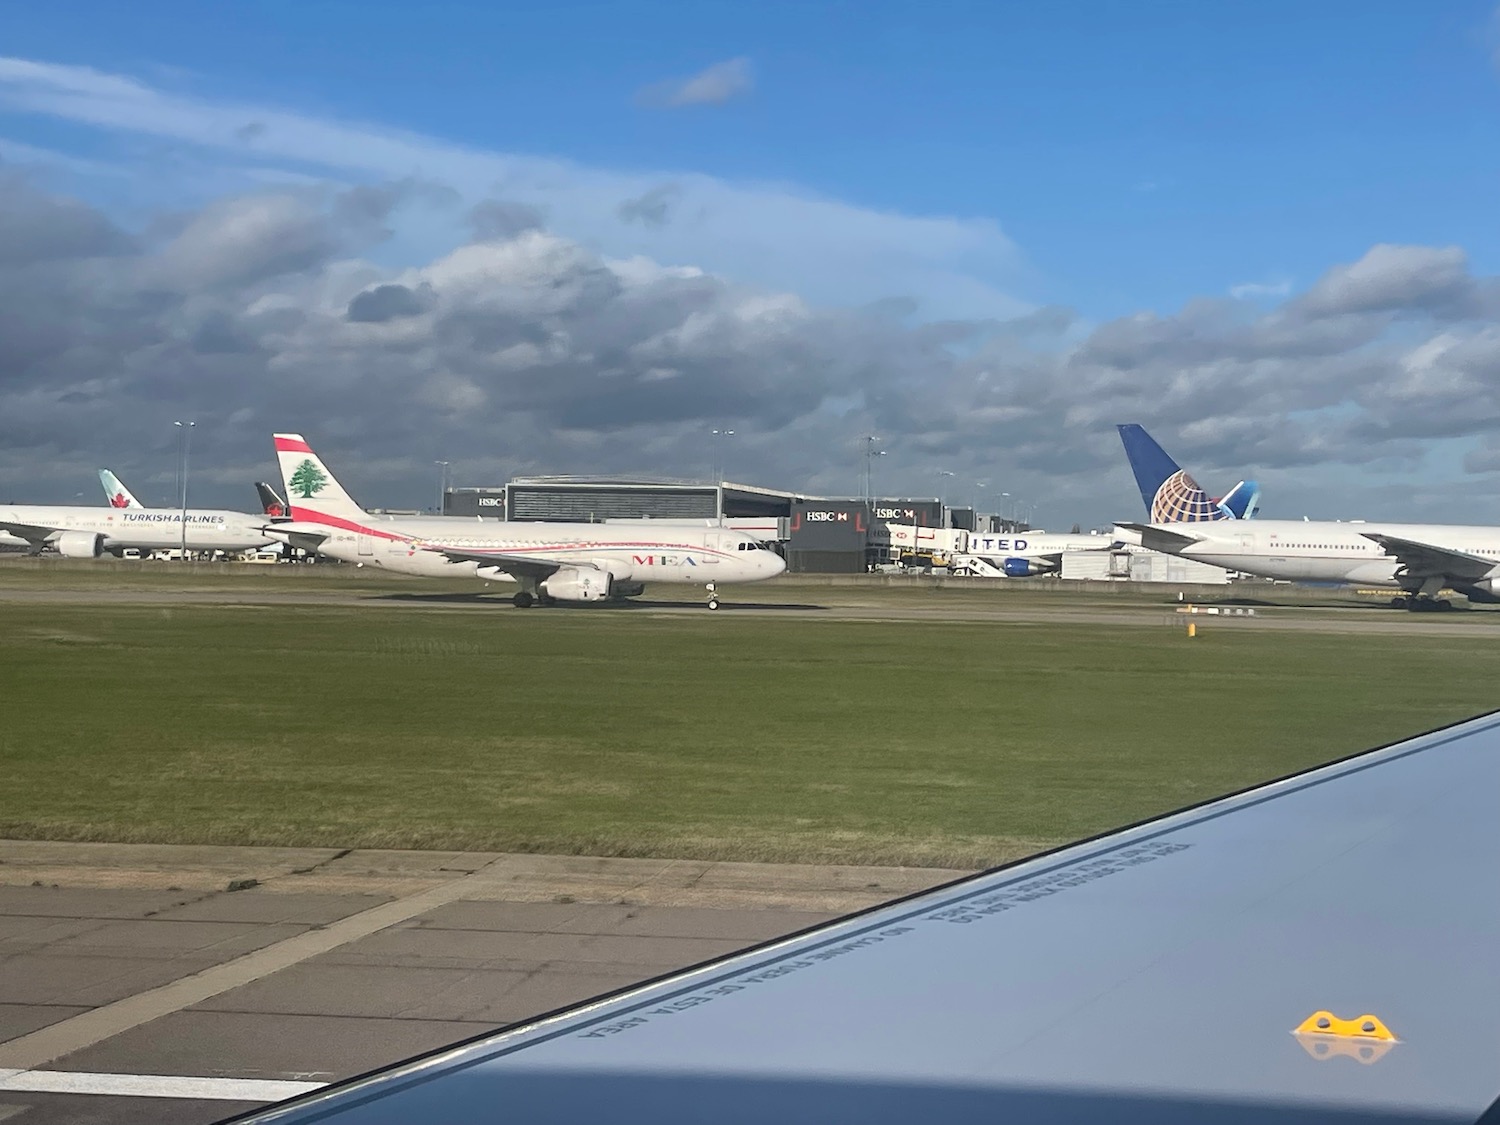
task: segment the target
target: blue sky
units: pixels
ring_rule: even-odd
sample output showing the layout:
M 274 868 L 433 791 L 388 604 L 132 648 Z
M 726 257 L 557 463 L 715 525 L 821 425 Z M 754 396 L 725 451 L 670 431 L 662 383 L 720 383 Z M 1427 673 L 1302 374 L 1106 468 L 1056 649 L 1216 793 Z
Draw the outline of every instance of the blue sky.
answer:
M 195 3 L 21 5 L 7 13 L 6 53 L 136 75 L 168 89 L 391 126 L 479 148 L 547 155 L 620 170 L 699 172 L 732 180 L 781 182 L 884 211 L 994 219 L 1025 253 L 1024 299 L 1072 304 L 1095 317 L 1178 304 L 1244 282 L 1309 284 L 1331 262 L 1351 259 L 1375 241 L 1465 245 L 1479 266 L 1494 264 L 1492 206 L 1500 165 L 1491 6 L 1471 3 L 1036 4 L 718 3 L 380 4 L 321 1 L 212 6 Z M 754 92 L 724 105 L 666 114 L 640 108 L 635 91 L 732 56 L 752 60 Z M 99 142 L 44 121 L 8 121 L 8 135 L 88 150 Z
M 1328 316 L 1274 357 L 1282 368 L 1261 390 L 1270 345 L 1244 346 L 1245 332 L 1283 341 L 1299 299 L 1382 244 L 1419 248 L 1405 259 L 1379 259 L 1406 279 L 1452 267 L 1482 289 L 1499 265 L 1491 214 L 1500 176 L 1496 19 L 1490 3 L 997 4 L 788 3 L 365 4 L 318 2 L 23 5 L 8 11 L 0 85 L 0 158 L 50 193 L 86 199 L 126 230 L 148 233 L 178 215 L 258 193 L 416 182 L 385 214 L 390 236 L 357 247 L 359 259 L 391 274 L 430 267 L 465 239 L 467 206 L 498 197 L 536 210 L 549 233 L 606 263 L 628 260 L 692 269 L 812 310 L 889 308 L 904 330 L 947 321 L 995 322 L 1060 305 L 1072 318 L 1040 340 L 1000 345 L 985 331 L 957 332 L 930 366 L 866 377 L 867 359 L 828 353 L 852 372 L 810 409 L 832 427 L 894 430 L 891 473 L 916 485 L 950 462 L 977 479 L 1002 477 L 1098 520 L 1130 495 L 1128 476 L 1092 510 L 1091 469 L 1116 453 L 1090 402 L 1148 369 L 1155 382 L 1110 407 L 1132 410 L 1209 477 L 1251 471 L 1268 481 L 1377 506 L 1421 503 L 1499 462 L 1488 414 L 1460 421 L 1447 405 L 1407 434 L 1383 415 L 1393 400 L 1486 377 L 1492 314 L 1473 299 L 1433 317 L 1432 294 L 1339 312 L 1337 348 Z M 736 396 L 705 397 L 699 428 L 734 409 L 747 437 L 746 470 L 779 467 L 807 486 L 836 489 L 850 466 L 822 473 L 786 453 L 806 439 L 785 416 L 759 418 Z M 1221 351 L 1178 370 L 1136 338 L 1148 335 L 1177 356 L 1183 339 L 1209 337 Z M 1102 336 L 1133 335 L 1128 357 L 1078 373 Z M 1430 342 L 1465 367 L 1416 376 L 1408 353 Z M 1088 429 L 1088 437 L 1052 443 L 1080 462 L 1076 474 L 1045 448 L 1041 427 Z M 966 422 L 924 420 L 910 403 L 936 395 Z M 1322 364 L 1298 399 L 1296 363 L 1308 355 Z M 1432 264 L 1421 248 L 1461 248 L 1459 264 Z M 601 423 L 592 450 L 604 468 L 613 424 Z M 540 460 L 481 457 L 475 464 L 496 471 Z M 1027 382 L 1029 369 L 1057 392 L 1042 403 Z M 1152 410 L 1175 385 L 1180 409 Z M 1005 380 L 1016 409 L 990 400 Z M 882 350 L 927 346 L 905 335 Z M 240 294 L 240 313 L 266 294 Z

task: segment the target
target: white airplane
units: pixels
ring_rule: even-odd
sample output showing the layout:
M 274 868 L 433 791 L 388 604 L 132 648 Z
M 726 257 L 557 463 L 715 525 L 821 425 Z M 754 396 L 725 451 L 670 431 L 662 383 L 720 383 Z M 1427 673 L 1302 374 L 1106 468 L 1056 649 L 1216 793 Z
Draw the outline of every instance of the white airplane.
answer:
M 183 543 L 183 512 L 178 509 L 125 508 L 72 506 L 0 505 L 0 530 L 26 543 L 35 554 L 50 546 L 65 557 L 96 558 L 106 552 L 118 554 L 129 548 L 148 551 L 179 549 Z M 189 508 L 186 513 L 186 548 L 194 552 L 240 552 L 276 542 L 259 529 L 265 518 L 232 511 Z
M 1108 550 L 1117 545 L 1111 536 L 1036 532 L 1011 533 L 970 533 L 967 538 L 967 550 L 958 554 L 976 557 L 1003 572 L 1007 578 L 1020 578 L 1054 574 L 1061 569 L 1063 555 L 1067 552 Z
M 765 580 L 784 572 L 785 560 L 751 536 L 708 521 L 692 527 L 684 525 L 510 522 L 456 517 L 380 517 L 369 515 L 355 503 L 300 434 L 276 434 L 274 440 L 293 520 L 289 523 L 263 524 L 265 532 L 294 546 L 350 562 L 425 576 L 469 574 L 486 580 L 514 580 L 521 587 L 512 600 L 518 608 L 555 601 L 588 602 L 640 595 L 647 581 L 704 586 L 709 610 L 719 608 L 717 584 Z
M 1259 520 L 1160 524 L 1118 524 L 1116 532 L 1148 548 L 1199 560 L 1222 568 L 1277 579 L 1390 587 L 1402 591 L 1391 599 L 1392 607 L 1419 610 L 1452 608 L 1449 602 L 1435 598 L 1441 589 L 1451 588 L 1475 601 L 1495 601 L 1500 593 L 1500 527 L 1350 522 Z
M 118 509 L 138 509 L 143 507 L 135 497 L 110 469 L 99 469 L 99 478 L 110 507 Z

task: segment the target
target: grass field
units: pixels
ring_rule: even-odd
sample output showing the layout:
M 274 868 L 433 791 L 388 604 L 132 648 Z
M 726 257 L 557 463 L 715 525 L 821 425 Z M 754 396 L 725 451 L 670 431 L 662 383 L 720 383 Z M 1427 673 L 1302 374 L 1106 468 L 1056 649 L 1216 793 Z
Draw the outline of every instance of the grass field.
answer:
M 6 604 L 0 607 L 0 835 L 24 838 L 458 848 L 741 859 L 979 865 L 1058 843 L 1495 707 L 1500 647 L 1476 637 L 1352 636 L 1213 630 L 1189 643 L 1177 629 L 874 622 L 577 612 L 426 614 L 387 608 L 153 608 Z

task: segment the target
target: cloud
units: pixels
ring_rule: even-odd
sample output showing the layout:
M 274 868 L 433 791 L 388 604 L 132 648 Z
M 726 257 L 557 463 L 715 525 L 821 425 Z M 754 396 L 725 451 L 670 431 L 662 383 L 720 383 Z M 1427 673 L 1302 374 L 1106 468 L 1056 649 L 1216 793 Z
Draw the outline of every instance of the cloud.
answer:
M 931 492 L 934 467 L 954 472 L 953 497 L 979 481 L 1040 506 L 1052 524 L 1099 524 L 1138 513 L 1112 426 L 1141 420 L 1212 489 L 1254 474 L 1266 485 L 1267 514 L 1500 519 L 1456 485 L 1444 491 L 1418 472 L 1425 450 L 1452 447 L 1452 474 L 1491 472 L 1500 461 L 1500 402 L 1490 393 L 1500 368 L 1500 325 L 1448 319 L 1426 285 L 1410 287 L 1411 304 L 1309 317 L 1296 296 L 1266 310 L 1229 299 L 1197 299 L 1174 313 L 1141 313 L 1088 327 L 1064 309 L 1046 308 L 1009 320 L 914 321 L 898 302 L 845 311 L 692 267 L 610 256 L 520 217 L 408 267 L 370 261 L 405 185 L 368 185 L 356 191 L 283 189 L 231 196 L 124 231 L 94 209 L 15 178 L 0 182 L 0 230 L 30 233 L 0 260 L 0 496 L 63 502 L 88 485 L 98 463 L 114 463 L 150 493 L 172 479 L 171 417 L 194 416 L 206 443 L 198 481 L 203 502 L 248 505 L 247 483 L 267 473 L 266 435 L 279 428 L 306 431 L 365 503 L 404 507 L 427 502 L 431 459 L 453 460 L 465 483 L 494 483 L 520 472 L 624 472 L 701 477 L 714 457 L 709 430 L 728 424 L 737 432 L 728 467 L 740 478 L 834 494 L 860 491 L 859 434 L 880 433 L 887 451 L 876 487 L 909 494 Z M 1432 511 L 1379 510 L 1421 500 Z
M 267 106 L 218 101 L 159 89 L 129 76 L 24 59 L 0 58 L 0 107 L 15 114 L 65 121 L 118 141 L 151 138 L 163 144 L 113 144 L 112 151 L 142 154 L 111 171 L 136 177 L 140 210 L 162 205 L 163 184 L 178 194 L 170 203 L 184 207 L 261 186 L 276 176 L 284 182 L 439 184 L 470 207 L 496 197 L 544 215 L 552 230 L 621 259 L 643 254 L 659 261 L 689 263 L 766 288 L 793 288 L 819 303 L 852 306 L 894 297 L 914 298 L 926 316 L 1006 317 L 1028 310 L 1027 302 L 1013 293 L 1026 269 L 1023 256 L 996 222 L 987 218 L 907 215 L 865 207 L 789 186 L 730 181 L 680 170 L 628 171 L 589 167 L 543 155 L 487 151 L 380 125 L 335 120 Z M 638 200 L 668 182 L 680 190 L 675 210 L 694 220 L 651 225 L 620 216 L 621 201 Z M 412 256 L 436 254 L 464 224 L 464 206 L 457 206 L 447 223 L 430 214 L 401 246 Z M 238 135 L 248 122 L 261 127 L 248 143 Z
M 638 104 L 658 108 L 678 108 L 699 105 L 720 105 L 751 92 L 754 86 L 753 72 L 749 60 L 743 57 L 737 57 L 712 64 L 690 78 L 657 83 L 643 88 L 637 95 Z
M 1456 315 L 1469 309 L 1476 290 L 1467 268 L 1467 256 L 1461 248 L 1379 244 L 1354 263 L 1332 267 L 1298 302 L 1302 313 L 1324 317 L 1421 307 Z
M 1289 295 L 1292 289 L 1291 280 L 1282 280 L 1277 282 L 1244 282 L 1232 286 L 1229 291 L 1230 295 L 1237 300 L 1249 300 L 1271 298 L 1283 298 Z
M 657 186 L 637 198 L 623 201 L 616 210 L 622 222 L 637 222 L 646 227 L 661 228 L 669 221 L 671 210 L 681 196 L 681 189 L 675 184 L 670 183 Z

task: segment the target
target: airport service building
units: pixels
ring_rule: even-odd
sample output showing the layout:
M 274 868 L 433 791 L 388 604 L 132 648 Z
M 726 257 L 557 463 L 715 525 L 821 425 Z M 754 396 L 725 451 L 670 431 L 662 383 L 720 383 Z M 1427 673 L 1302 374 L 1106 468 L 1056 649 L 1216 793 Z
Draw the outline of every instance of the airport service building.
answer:
M 445 515 L 543 522 L 601 522 L 623 520 L 717 520 L 775 545 L 786 557 L 790 574 L 852 574 L 914 562 L 923 567 L 957 565 L 968 573 L 996 577 L 1004 575 L 1003 561 L 967 555 L 967 546 L 977 535 L 1023 536 L 1029 528 L 966 508 L 950 509 L 934 498 L 825 498 L 728 481 L 712 482 L 641 478 L 551 476 L 519 478 L 501 486 L 446 489 L 443 510 Z M 1057 574 L 1058 578 L 1101 581 L 1223 582 L 1227 573 L 1200 563 L 1129 548 L 1118 552 L 1069 552 Z

